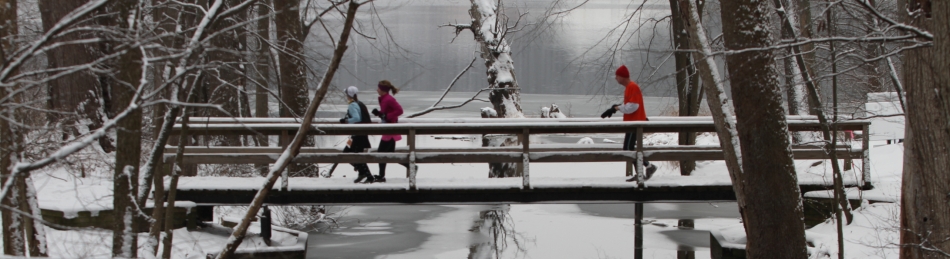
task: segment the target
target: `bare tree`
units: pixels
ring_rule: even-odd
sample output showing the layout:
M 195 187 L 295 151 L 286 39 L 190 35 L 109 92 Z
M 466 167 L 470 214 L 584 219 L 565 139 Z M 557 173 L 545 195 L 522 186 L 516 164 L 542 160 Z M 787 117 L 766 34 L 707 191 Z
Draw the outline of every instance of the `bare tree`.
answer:
M 142 109 L 136 109 L 127 116 L 118 120 L 116 133 L 117 137 L 117 146 L 115 170 L 113 186 L 113 209 L 114 215 L 112 256 L 117 257 L 137 257 L 137 239 L 132 229 L 133 216 L 137 206 L 133 205 L 134 199 L 137 193 L 141 149 L 142 127 Z M 143 54 L 139 48 L 120 49 L 123 42 L 132 42 L 141 41 L 135 32 L 123 35 L 130 38 L 121 38 L 117 35 L 113 36 L 104 53 L 111 53 L 117 51 L 123 52 L 115 62 L 114 67 L 116 73 L 114 77 L 107 79 L 115 102 L 116 113 L 131 106 L 137 105 L 133 100 L 140 82 L 144 78 L 143 72 L 148 70 L 143 69 Z M 115 27 L 120 31 L 136 31 L 136 27 L 141 26 L 137 22 L 141 21 L 139 7 L 135 2 L 125 1 L 118 1 L 106 8 L 109 14 L 99 18 L 105 26 Z
M 676 80 L 677 94 L 679 106 L 679 116 L 694 116 L 698 115 L 701 102 L 701 90 L 699 78 L 693 60 L 688 52 L 684 51 L 690 48 L 689 35 L 686 29 L 688 10 L 688 6 L 680 6 L 679 0 L 670 0 L 670 7 L 672 14 L 670 22 L 671 24 L 671 29 L 673 49 L 678 51 L 674 52 L 675 63 L 676 67 Z M 696 139 L 696 132 L 688 131 L 683 131 L 679 133 L 679 145 L 695 145 Z M 681 175 L 690 175 L 696 166 L 695 161 L 687 160 L 679 161 L 680 171 Z
M 737 196 L 743 196 L 745 202 L 739 204 L 747 236 L 746 255 L 751 258 L 807 258 L 805 247 L 803 213 L 801 203 L 801 195 L 791 154 L 788 131 L 777 74 L 774 68 L 774 58 L 771 51 L 756 51 L 752 50 L 725 56 L 730 76 L 731 90 L 736 110 L 736 128 L 740 139 L 743 173 L 733 184 L 742 186 L 741 190 L 737 189 Z M 774 40 L 769 29 L 771 4 L 766 1 L 738 0 L 722 2 L 723 39 L 726 50 L 753 49 L 774 46 Z M 784 235 L 774 235 L 775 231 Z
M 900 258 L 950 258 L 950 206 L 947 202 L 950 178 L 946 172 L 950 169 L 950 150 L 946 149 L 950 138 L 950 89 L 950 75 L 946 74 L 950 66 L 947 61 L 950 56 L 950 5 L 947 1 L 905 0 L 898 5 L 910 12 L 902 12 L 904 25 L 915 26 L 921 30 L 933 32 L 933 48 L 911 50 L 904 53 L 903 83 L 907 90 L 905 143 L 901 207 L 901 249 Z

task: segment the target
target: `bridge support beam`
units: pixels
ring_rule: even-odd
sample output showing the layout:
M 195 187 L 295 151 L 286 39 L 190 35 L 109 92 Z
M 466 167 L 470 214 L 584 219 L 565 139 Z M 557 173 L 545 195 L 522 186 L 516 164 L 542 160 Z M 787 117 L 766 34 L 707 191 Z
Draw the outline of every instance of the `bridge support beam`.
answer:
M 634 243 L 635 253 L 634 258 L 639 259 L 643 259 L 643 203 L 635 203 L 635 221 L 636 219 L 635 226 L 635 245 Z
M 524 128 L 521 137 L 521 141 L 523 149 L 523 153 L 522 156 L 523 160 L 522 164 L 523 190 L 529 190 L 531 189 L 529 173 L 529 169 L 530 151 L 529 152 L 530 144 L 530 140 L 529 129 Z
M 417 173 L 416 162 L 416 155 L 414 151 L 410 151 L 409 156 L 409 177 L 408 175 L 409 181 L 409 192 L 413 192 L 417 191 L 416 178 Z
M 636 170 L 636 174 L 638 186 L 640 188 L 645 188 L 644 181 L 645 181 L 643 163 L 643 127 L 638 127 L 636 131 L 636 135 L 634 136 L 637 140 L 636 145 L 637 143 L 636 150 L 636 164 L 635 162 Z
M 866 190 L 873 188 L 871 181 L 870 167 L 869 154 L 869 125 L 863 125 L 862 128 L 862 178 L 863 184 L 862 188 Z

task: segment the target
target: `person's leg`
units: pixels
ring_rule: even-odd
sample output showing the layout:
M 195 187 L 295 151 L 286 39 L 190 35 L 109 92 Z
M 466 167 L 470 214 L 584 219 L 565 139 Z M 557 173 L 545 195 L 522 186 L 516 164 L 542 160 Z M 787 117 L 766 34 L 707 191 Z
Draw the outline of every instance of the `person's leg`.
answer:
M 385 141 L 381 140 L 378 147 L 378 151 L 376 152 L 383 153 L 389 153 L 394 152 L 395 148 L 395 140 L 393 140 Z M 385 172 L 387 163 L 379 163 L 379 178 L 385 178 Z
M 637 144 L 638 139 L 636 138 L 636 134 L 631 132 L 632 133 L 626 133 L 623 145 L 623 150 L 636 150 Z M 652 165 L 648 160 L 644 158 L 642 164 L 644 168 L 645 172 L 645 178 L 650 179 L 657 169 L 656 165 Z
M 627 151 L 628 150 L 635 150 L 636 143 L 635 134 L 636 133 L 626 133 L 625 136 L 623 143 L 623 150 Z M 630 142 L 633 141 L 633 143 Z

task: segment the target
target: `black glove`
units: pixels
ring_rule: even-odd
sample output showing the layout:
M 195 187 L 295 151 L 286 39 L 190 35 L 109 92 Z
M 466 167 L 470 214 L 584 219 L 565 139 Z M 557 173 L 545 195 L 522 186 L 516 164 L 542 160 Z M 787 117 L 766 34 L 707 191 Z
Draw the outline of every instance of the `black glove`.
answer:
M 381 116 L 381 114 L 377 108 L 374 108 L 371 113 L 376 116 L 379 117 Z
M 616 108 L 620 105 L 613 105 L 613 106 L 601 114 L 601 118 L 605 118 L 610 117 L 617 112 L 617 110 Z
M 346 123 L 346 118 L 342 118 L 338 121 L 341 123 Z

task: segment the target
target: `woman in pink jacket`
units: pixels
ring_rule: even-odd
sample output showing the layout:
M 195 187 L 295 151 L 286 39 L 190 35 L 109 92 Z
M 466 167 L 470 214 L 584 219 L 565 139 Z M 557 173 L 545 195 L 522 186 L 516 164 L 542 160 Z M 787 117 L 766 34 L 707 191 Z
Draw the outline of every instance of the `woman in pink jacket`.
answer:
M 380 118 L 383 123 L 398 123 L 398 116 L 403 115 L 403 110 L 401 106 L 392 95 L 398 94 L 399 89 L 394 86 L 387 80 L 383 80 L 379 82 L 377 90 L 380 109 L 373 109 L 372 114 Z M 401 139 L 401 135 L 383 135 L 378 146 L 377 152 L 395 152 L 395 143 Z M 379 174 L 375 178 L 375 182 L 386 182 L 385 173 L 387 163 L 379 163 Z M 407 168 L 410 166 L 405 163 L 399 163 Z

